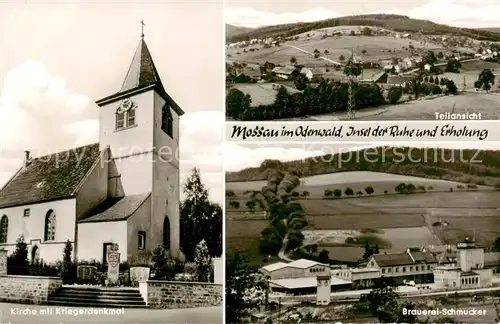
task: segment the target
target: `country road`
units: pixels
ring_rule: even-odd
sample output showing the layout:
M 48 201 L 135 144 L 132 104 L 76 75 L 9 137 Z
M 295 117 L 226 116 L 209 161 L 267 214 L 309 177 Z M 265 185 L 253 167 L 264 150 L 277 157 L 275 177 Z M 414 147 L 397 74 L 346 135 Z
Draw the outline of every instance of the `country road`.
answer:
M 292 45 L 285 45 L 287 44 L 283 45 L 286 46 L 291 47 L 304 53 L 308 54 L 312 56 L 314 56 L 314 53 L 308 51 L 300 48 L 296 46 Z M 325 57 L 321 56 L 319 56 L 318 59 L 321 59 L 337 65 L 344 65 L 343 63 L 337 62 Z

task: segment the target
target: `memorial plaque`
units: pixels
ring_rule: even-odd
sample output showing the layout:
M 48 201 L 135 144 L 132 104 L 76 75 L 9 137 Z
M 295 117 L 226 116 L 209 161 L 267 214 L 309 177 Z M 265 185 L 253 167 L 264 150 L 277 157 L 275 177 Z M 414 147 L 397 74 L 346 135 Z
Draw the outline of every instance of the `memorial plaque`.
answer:
M 120 253 L 115 251 L 111 248 L 110 247 L 108 254 L 108 272 L 107 274 L 108 284 L 113 285 L 113 284 L 117 284 L 119 280 L 119 273 L 120 257 Z

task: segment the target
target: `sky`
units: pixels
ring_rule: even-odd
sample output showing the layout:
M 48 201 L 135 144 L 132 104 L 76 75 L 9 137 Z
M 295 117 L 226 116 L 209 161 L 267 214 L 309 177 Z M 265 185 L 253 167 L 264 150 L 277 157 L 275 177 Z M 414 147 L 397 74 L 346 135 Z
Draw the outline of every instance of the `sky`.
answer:
M 419 142 L 394 142 L 372 143 L 346 144 L 348 143 L 330 144 L 321 143 L 313 144 L 309 143 L 299 144 L 268 144 L 264 145 L 248 144 L 244 144 L 228 142 L 224 153 L 224 165 L 226 172 L 232 172 L 239 171 L 246 168 L 257 167 L 266 159 L 270 159 L 279 160 L 283 162 L 298 160 L 330 154 L 335 154 L 356 151 L 367 148 L 374 148 L 383 146 L 402 147 L 400 146 L 420 148 L 457 149 L 499 150 L 497 142 L 476 142 L 472 143 L 446 142 L 429 142 L 425 143 Z
M 180 134 L 180 148 L 181 182 L 185 180 L 193 167 L 199 168 L 204 182 L 210 190 L 210 199 L 221 202 L 223 198 L 222 138 L 224 117 L 223 60 L 223 18 L 221 1 L 123 1 L 119 4 L 108 1 L 28 1 L 0 1 L 0 187 L 21 167 L 24 150 L 30 150 L 34 157 L 87 144 L 98 142 L 98 108 L 95 101 L 117 92 L 121 85 L 140 39 L 142 18 L 145 23 L 145 39 L 166 90 L 186 113 L 181 119 Z
M 236 26 L 257 27 L 297 22 L 308 22 L 349 15 L 380 13 L 399 14 L 419 19 L 425 19 L 449 25 L 472 28 L 493 27 L 500 27 L 498 17 L 500 10 L 500 0 L 405 0 L 401 1 L 387 0 L 375 0 L 365 1 L 355 0 L 329 1 L 267 0 L 240 1 L 236 0 L 226 0 L 225 11 L 225 22 Z

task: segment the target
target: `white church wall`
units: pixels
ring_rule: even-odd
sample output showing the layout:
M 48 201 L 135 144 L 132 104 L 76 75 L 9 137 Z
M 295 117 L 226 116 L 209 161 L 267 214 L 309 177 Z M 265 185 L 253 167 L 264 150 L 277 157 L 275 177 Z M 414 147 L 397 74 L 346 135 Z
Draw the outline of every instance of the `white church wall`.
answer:
M 157 241 L 153 239 L 150 234 L 151 232 L 150 218 L 151 216 L 151 199 L 149 196 L 133 215 L 126 220 L 127 226 L 127 248 L 126 252 L 128 259 L 140 251 L 138 245 L 138 231 L 144 231 L 146 235 L 146 239 L 145 250 L 152 250 L 158 245 L 162 243 L 161 241 Z M 126 251 L 120 248 L 121 251 L 125 252 Z
M 115 222 L 106 222 L 84 223 L 78 224 L 78 261 L 86 260 L 84 261 L 96 260 L 101 262 L 103 257 L 103 243 L 115 243 L 119 245 L 119 249 L 121 262 L 126 261 L 127 257 L 125 251 L 127 251 L 127 221 L 117 221 Z
M 8 232 L 6 244 L 0 244 L 0 248 L 4 248 L 11 253 L 15 250 L 16 241 L 20 235 L 23 235 L 30 252 L 34 245 L 39 245 L 39 255 L 45 262 L 49 263 L 62 260 L 62 253 L 65 242 L 68 240 L 73 243 L 75 238 L 75 230 L 76 198 L 71 198 L 35 204 L 25 205 L 8 208 L 0 209 L 0 216 L 7 215 L 8 219 Z M 45 242 L 44 238 L 45 230 L 45 218 L 49 210 L 53 210 L 56 216 L 56 221 L 55 240 L 51 241 Z M 29 216 L 25 217 L 24 214 L 25 209 L 29 209 Z
M 170 109 L 173 119 L 173 139 L 162 130 L 162 111 L 165 101 L 157 94 L 155 94 L 154 108 L 155 114 L 154 141 L 157 154 L 157 158 L 154 164 L 153 173 L 153 183 L 152 206 L 153 210 L 151 223 L 152 227 L 151 235 L 153 240 L 162 242 L 165 216 L 168 216 L 170 243 L 170 251 L 173 257 L 182 257 L 180 253 L 180 229 L 179 214 L 180 192 L 179 159 L 179 117 L 173 109 Z
M 109 145 L 111 151 L 111 155 L 115 160 L 117 175 L 119 175 L 122 188 L 125 195 L 132 195 L 152 191 L 152 171 L 151 162 L 153 158 L 153 152 L 154 102 L 154 96 L 153 91 L 148 91 L 134 96 L 130 98 L 137 106 L 135 109 L 135 119 L 136 125 L 122 130 L 116 130 L 116 110 L 120 105 L 121 101 L 114 102 L 100 108 L 100 133 L 99 137 L 101 150 Z
M 102 152 L 100 157 L 82 184 L 77 193 L 76 202 L 76 207 L 77 219 L 81 219 L 84 214 L 98 205 L 107 197 L 108 189 L 108 172 L 109 150 L 107 149 Z

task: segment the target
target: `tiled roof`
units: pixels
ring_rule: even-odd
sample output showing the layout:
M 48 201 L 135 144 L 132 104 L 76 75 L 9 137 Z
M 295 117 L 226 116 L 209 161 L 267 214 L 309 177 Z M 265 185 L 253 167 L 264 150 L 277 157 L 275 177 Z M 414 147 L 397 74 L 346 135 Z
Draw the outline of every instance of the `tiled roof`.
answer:
M 172 105 L 172 107 L 179 115 L 183 115 L 185 113 L 180 108 L 166 92 L 162 83 L 158 72 L 155 66 L 151 55 L 143 37 L 141 39 L 128 70 L 124 81 L 119 92 L 95 102 L 99 105 L 102 103 L 117 100 L 123 96 L 132 92 L 139 91 L 143 89 L 148 89 L 154 87 L 161 97 Z
M 98 143 L 89 145 L 32 159 L 26 168 L 21 169 L 4 187 L 0 192 L 0 208 L 10 207 L 72 196 L 79 185 L 99 157 L 100 153 Z
M 278 262 L 276 263 L 270 264 L 263 267 L 261 268 L 264 270 L 270 272 L 280 269 L 281 269 L 287 266 L 287 264 L 282 262 Z
M 300 260 L 296 260 L 288 264 L 288 266 L 296 268 L 306 269 L 311 267 L 319 265 L 324 265 L 318 262 L 306 259 L 298 259 Z
M 467 272 L 463 272 L 462 270 L 461 275 L 462 277 L 471 276 L 478 276 L 478 274 L 474 272 L 471 271 Z
M 115 198 L 109 198 L 104 201 L 98 206 L 88 213 L 79 223 L 102 222 L 124 220 L 133 215 L 134 212 L 144 203 L 147 198 L 149 198 L 151 193 L 150 192 L 141 194 Z
M 272 287 L 279 287 L 287 289 L 295 289 L 308 288 L 317 287 L 317 277 L 304 277 L 302 278 L 285 279 L 271 280 L 269 282 Z M 331 286 L 344 285 L 348 285 L 353 282 L 346 280 L 338 278 L 334 276 L 331 276 Z
M 381 254 L 377 254 L 373 256 L 376 262 L 380 267 L 391 266 L 395 266 L 410 265 L 422 262 L 429 263 L 437 263 L 436 258 L 429 252 L 423 252 L 420 251 L 416 252 L 411 252 L 411 253 L 415 260 L 415 263 L 409 254 L 405 252 L 395 253 Z

